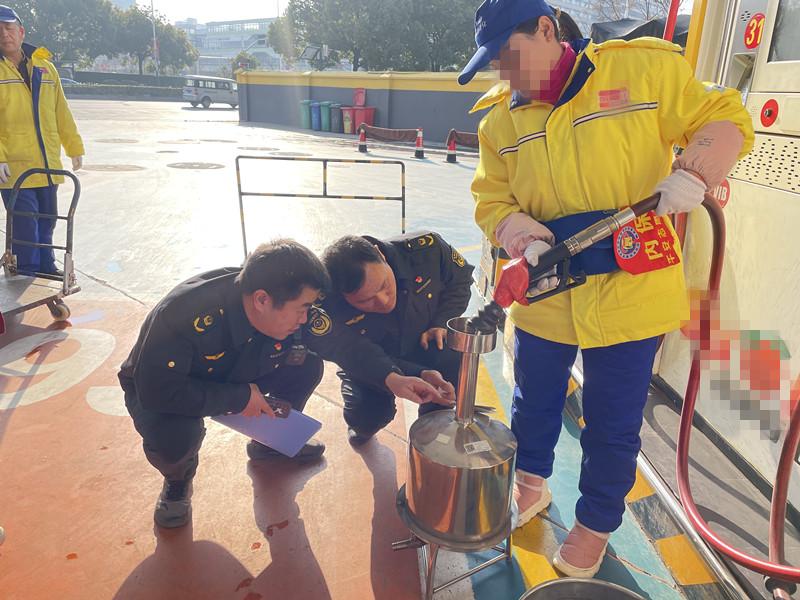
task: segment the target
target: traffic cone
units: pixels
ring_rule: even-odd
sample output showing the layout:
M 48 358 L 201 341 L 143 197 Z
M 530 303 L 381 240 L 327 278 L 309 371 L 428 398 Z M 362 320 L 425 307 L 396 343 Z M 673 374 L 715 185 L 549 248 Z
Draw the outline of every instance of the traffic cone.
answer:
M 455 138 L 452 136 L 448 144 L 447 149 L 446 162 L 451 163 L 457 163 L 456 146 Z
M 416 145 L 414 157 L 418 159 L 423 159 L 425 158 L 423 142 L 423 129 L 417 129 Z
M 360 128 L 359 132 L 360 131 L 358 147 L 358 151 L 362 153 L 367 153 L 366 132 L 364 128 Z

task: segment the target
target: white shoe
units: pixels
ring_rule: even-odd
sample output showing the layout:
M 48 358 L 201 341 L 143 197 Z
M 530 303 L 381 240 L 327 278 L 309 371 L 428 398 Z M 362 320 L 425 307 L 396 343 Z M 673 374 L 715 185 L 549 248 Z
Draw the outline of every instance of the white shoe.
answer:
M 608 542 L 609 534 L 597 532 L 586 527 L 576 521 L 575 525 L 564 542 L 553 557 L 553 566 L 567 576 L 586 579 L 594 577 L 599 570 L 605 556 Z
M 539 476 L 517 469 L 515 473 L 514 492 L 514 499 L 519 513 L 515 528 L 523 526 L 550 505 L 553 498 L 545 479 Z

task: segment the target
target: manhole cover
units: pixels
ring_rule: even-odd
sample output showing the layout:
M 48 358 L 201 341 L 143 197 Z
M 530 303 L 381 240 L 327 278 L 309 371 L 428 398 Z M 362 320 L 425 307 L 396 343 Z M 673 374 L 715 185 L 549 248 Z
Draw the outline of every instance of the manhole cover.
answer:
M 196 139 L 181 139 L 177 140 L 162 140 L 158 143 L 165 144 L 196 144 L 201 143 Z
M 172 168 L 182 169 L 199 170 L 220 169 L 224 168 L 224 165 L 215 163 L 195 162 L 183 162 L 179 163 L 174 163 L 166 165 Z
M 236 143 L 236 140 L 220 139 L 202 139 L 199 141 L 203 142 L 218 143 Z
M 117 164 L 91 164 L 89 165 L 84 165 L 82 169 L 89 171 L 121 172 L 126 171 L 138 171 L 145 170 L 145 167 L 135 165 Z
M 313 155 L 309 153 L 295 152 L 272 152 L 273 156 L 292 157 L 309 157 Z
M 94 141 L 99 143 L 120 144 L 134 144 L 140 142 L 134 139 L 118 138 L 109 138 L 107 139 L 99 139 Z
M 270 147 L 245 146 L 239 146 L 238 149 L 248 151 L 254 151 L 273 152 L 278 150 L 278 148 Z
M 179 151 L 173 150 L 160 150 L 162 151 L 157 151 L 157 153 L 179 153 Z

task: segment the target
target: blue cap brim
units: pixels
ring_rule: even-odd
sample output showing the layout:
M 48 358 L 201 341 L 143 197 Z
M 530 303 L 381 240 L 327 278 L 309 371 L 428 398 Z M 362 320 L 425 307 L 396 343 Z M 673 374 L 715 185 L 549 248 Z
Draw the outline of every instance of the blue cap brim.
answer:
M 498 58 L 501 50 L 513 33 L 513 28 L 504 32 L 480 47 L 478 49 L 459 75 L 458 82 L 460 85 L 464 85 L 471 81 L 477 72 L 488 65 L 491 61 Z

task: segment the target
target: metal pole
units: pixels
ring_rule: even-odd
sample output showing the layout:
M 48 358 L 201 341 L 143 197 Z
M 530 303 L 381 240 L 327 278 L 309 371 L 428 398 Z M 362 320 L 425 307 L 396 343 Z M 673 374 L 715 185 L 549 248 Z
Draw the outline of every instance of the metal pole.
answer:
M 154 9 L 153 0 L 151 0 L 151 19 L 153 34 L 153 55 L 155 63 L 155 74 L 157 79 L 159 76 L 159 58 L 158 45 L 156 31 L 155 16 Z
M 462 355 L 458 381 L 456 407 L 456 417 L 458 422 L 466 424 L 471 423 L 473 419 L 476 387 L 478 373 L 479 359 L 479 355 L 465 352 Z

